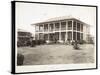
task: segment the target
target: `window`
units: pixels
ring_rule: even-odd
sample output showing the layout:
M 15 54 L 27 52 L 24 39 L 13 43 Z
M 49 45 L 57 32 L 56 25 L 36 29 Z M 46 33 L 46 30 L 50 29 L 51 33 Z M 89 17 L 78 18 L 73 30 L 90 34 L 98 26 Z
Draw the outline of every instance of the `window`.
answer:
M 44 34 L 44 40 L 48 40 L 48 34 Z
M 73 24 L 73 30 L 76 30 L 76 21 L 74 21 Z
M 42 33 L 39 34 L 39 39 L 42 40 L 44 39 L 44 37 Z
M 49 37 L 50 41 L 54 41 L 54 34 L 49 34 Z
M 43 25 L 40 25 L 39 27 L 39 31 L 43 31 Z
M 83 24 L 81 24 L 81 30 L 83 33 Z
M 53 27 L 54 28 L 52 23 L 50 24 L 49 25 L 49 30 L 52 31 L 53 31 Z
M 83 40 L 83 33 L 81 33 L 81 38 L 79 39 Z
M 55 29 L 56 31 L 59 30 L 59 23 L 55 23 Z
M 77 31 L 80 31 L 80 23 L 77 23 Z
M 61 32 L 61 40 L 65 41 L 66 32 Z
M 68 39 L 69 41 L 72 40 L 72 32 L 68 32 Z
M 37 29 L 35 29 L 37 33 L 39 30 L 39 26 L 37 25 L 34 27 Z
M 59 32 L 56 32 L 55 35 L 55 39 L 58 40 L 59 40 Z
M 66 22 L 61 22 L 61 30 L 66 30 Z
M 80 40 L 80 34 L 81 33 L 77 32 L 77 40 Z
M 38 34 L 35 34 L 35 40 L 38 40 L 38 36 L 39 38 Z
M 44 31 L 48 31 L 48 24 L 44 24 Z
M 73 32 L 73 40 L 76 40 L 76 32 Z
M 68 30 L 72 30 L 72 21 L 68 21 Z

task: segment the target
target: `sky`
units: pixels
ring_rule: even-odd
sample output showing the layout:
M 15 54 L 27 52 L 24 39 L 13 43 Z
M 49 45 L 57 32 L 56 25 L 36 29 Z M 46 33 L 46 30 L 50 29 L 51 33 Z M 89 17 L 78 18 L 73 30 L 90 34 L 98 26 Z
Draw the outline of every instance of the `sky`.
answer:
M 71 16 L 80 20 L 90 25 L 91 27 L 90 33 L 93 35 L 95 35 L 96 19 L 96 9 L 95 7 L 91 7 L 77 6 L 61 5 L 44 4 L 31 3 L 16 3 L 16 26 L 17 28 L 25 30 L 33 33 L 34 35 L 34 26 L 30 25 L 32 24 L 44 21 L 51 18 L 65 16 Z

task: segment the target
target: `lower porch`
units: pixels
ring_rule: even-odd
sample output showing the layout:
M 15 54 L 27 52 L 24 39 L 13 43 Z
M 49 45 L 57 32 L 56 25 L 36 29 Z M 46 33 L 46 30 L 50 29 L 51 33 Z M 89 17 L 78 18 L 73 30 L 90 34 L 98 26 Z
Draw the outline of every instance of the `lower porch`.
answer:
M 53 42 L 58 43 L 56 42 L 63 43 L 70 42 L 74 40 L 81 41 L 79 40 L 83 40 L 83 33 L 75 32 L 70 31 L 68 32 L 62 32 L 48 33 L 41 33 L 37 34 L 36 38 L 35 36 L 36 40 L 44 40 L 48 43 Z

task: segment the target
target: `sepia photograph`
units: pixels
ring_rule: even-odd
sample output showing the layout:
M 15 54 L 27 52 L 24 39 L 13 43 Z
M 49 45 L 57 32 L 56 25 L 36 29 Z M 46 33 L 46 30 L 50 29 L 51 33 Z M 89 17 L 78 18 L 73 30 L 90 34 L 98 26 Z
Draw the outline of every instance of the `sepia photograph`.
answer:
M 16 41 L 15 48 L 15 64 L 16 72 L 20 73 L 21 72 L 32 72 L 51 71 L 68 70 L 83 69 L 89 69 L 96 68 L 96 35 L 97 37 L 96 33 L 97 17 L 96 18 L 97 12 L 97 8 L 96 6 L 88 5 L 84 6 L 86 5 L 62 4 L 50 3 L 26 2 L 22 2 L 18 1 L 20 2 L 15 2 L 15 26 L 16 32 L 15 30 L 16 35 L 15 40 Z

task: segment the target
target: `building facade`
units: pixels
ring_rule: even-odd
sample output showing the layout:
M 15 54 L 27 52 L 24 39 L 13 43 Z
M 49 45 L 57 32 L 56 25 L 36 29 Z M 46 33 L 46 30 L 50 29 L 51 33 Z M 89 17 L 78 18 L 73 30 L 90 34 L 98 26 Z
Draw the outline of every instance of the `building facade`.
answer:
M 18 29 L 17 34 L 17 44 L 18 48 L 20 46 L 28 46 L 30 42 L 33 38 L 31 33 L 21 29 Z
M 57 17 L 59 18 L 54 18 L 47 20 L 47 21 L 34 24 L 31 25 L 35 25 L 35 39 L 38 40 L 45 40 L 47 42 L 56 42 L 54 41 L 58 42 L 62 42 L 63 43 L 69 41 L 78 40 L 78 41 L 82 40 L 89 41 L 87 40 L 88 36 L 89 32 L 90 34 L 90 25 L 87 24 L 75 18 L 69 18 L 63 17 L 65 18 L 59 17 L 61 18 Z

